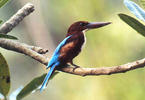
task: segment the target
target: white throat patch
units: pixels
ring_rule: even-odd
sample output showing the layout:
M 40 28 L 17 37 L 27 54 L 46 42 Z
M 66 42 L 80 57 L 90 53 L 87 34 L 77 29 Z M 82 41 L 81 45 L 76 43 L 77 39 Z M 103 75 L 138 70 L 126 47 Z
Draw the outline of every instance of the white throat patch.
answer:
M 90 29 L 86 29 L 82 31 L 84 33 Z
M 85 46 L 86 42 L 86 38 L 85 33 L 88 29 L 84 30 L 83 29 L 84 41 L 84 42 L 81 48 L 82 50 Z

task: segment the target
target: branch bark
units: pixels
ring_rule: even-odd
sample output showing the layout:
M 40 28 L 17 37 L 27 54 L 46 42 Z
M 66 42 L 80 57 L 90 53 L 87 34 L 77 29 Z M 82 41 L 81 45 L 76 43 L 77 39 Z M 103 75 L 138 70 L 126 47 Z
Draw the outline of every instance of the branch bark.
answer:
M 38 48 L 36 46 L 37 49 L 33 49 L 33 46 L 31 46 L 21 43 L 10 40 L 4 39 L 0 39 L 0 47 L 4 48 L 5 49 L 13 51 L 27 55 L 31 57 L 36 60 L 37 60 L 42 63 L 47 64 L 48 62 L 46 58 L 47 57 L 45 57 L 42 55 L 36 52 L 39 52 L 39 50 L 40 49 L 38 49 L 39 47 Z M 33 50 L 38 50 L 36 51 Z
M 68 72 L 67 73 L 83 76 L 92 75 L 108 75 L 120 73 L 125 73 L 125 72 L 133 70 L 139 68 L 143 68 L 145 65 L 145 58 L 143 58 L 143 59 L 132 62 L 125 64 L 117 66 L 107 67 L 93 68 L 77 68 L 75 69 L 71 67 L 72 68 L 64 68 L 60 69 L 64 72 Z
M 27 48 L 29 51 L 29 49 L 34 51 L 40 54 L 45 54 L 49 51 L 46 49 L 44 49 L 40 47 L 32 46 L 28 45 L 24 43 L 20 43 L 12 40 L 4 39 L 0 39 L 0 44 L 2 48 L 8 48 L 9 47 L 11 51 L 11 48 L 14 52 L 15 50 L 16 45 L 17 46 L 17 51 L 17 52 L 22 53 L 25 48 Z M 20 49 L 18 49 L 18 48 L 22 48 Z

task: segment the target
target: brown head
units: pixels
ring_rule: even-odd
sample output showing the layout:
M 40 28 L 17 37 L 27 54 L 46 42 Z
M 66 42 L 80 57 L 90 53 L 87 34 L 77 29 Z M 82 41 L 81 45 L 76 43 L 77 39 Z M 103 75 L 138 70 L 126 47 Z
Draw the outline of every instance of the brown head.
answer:
M 97 28 L 102 27 L 111 23 L 112 22 L 91 22 L 83 21 L 79 21 L 74 23 L 69 27 L 67 34 L 67 36 L 74 34 L 81 33 L 86 30 L 93 29 Z

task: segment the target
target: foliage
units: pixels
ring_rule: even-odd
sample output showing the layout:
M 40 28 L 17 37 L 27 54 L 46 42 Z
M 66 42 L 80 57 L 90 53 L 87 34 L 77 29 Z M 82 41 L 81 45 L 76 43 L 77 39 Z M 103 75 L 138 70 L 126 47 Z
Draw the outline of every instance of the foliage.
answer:
M 144 37 L 145 35 L 145 26 L 137 20 L 134 18 L 128 15 L 124 14 L 118 14 L 121 19 L 134 29 L 139 33 L 143 35 Z M 144 21 L 145 23 L 145 11 L 138 5 L 132 1 L 128 0 L 124 0 L 124 3 L 129 10 L 139 19 Z
M 17 96 L 17 100 L 20 100 L 24 97 L 31 93 L 33 92 L 31 91 L 33 91 L 39 87 L 42 83 L 46 75 L 47 74 L 43 74 L 42 76 L 35 78 L 23 88 Z
M 125 14 L 119 14 L 119 17 L 125 22 L 139 33 L 143 35 L 144 37 L 145 35 L 145 26 L 137 20 L 134 18 Z
M 2 22 L 2 20 L 0 20 L 0 25 Z
M 5 59 L 0 52 L 0 93 L 2 93 L 5 97 L 7 95 L 10 89 L 10 77 L 9 68 L 7 63 Z
M 13 36 L 4 34 L 0 34 L 0 38 L 13 39 L 17 40 L 18 38 Z
M 26 96 L 31 93 L 33 93 L 38 89 L 39 91 L 39 88 L 41 85 L 44 79 L 47 74 L 44 74 L 39 77 L 37 77 L 35 78 L 24 87 L 17 96 L 17 100 L 20 100 Z M 58 72 L 54 72 L 54 73 L 50 79 L 52 79 L 57 73 L 58 75 Z
M 0 0 L 0 8 L 4 6 L 9 0 Z

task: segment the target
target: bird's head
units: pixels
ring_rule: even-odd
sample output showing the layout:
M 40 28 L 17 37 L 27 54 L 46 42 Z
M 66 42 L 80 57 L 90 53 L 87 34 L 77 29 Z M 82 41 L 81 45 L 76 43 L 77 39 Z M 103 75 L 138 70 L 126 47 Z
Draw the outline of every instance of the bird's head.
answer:
M 69 27 L 67 36 L 72 35 L 70 34 L 78 33 L 82 32 L 86 30 L 93 29 L 97 28 L 102 27 L 111 23 L 112 22 L 91 22 L 83 21 L 79 21 L 74 23 Z

